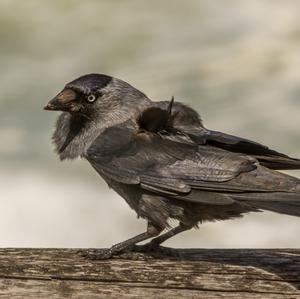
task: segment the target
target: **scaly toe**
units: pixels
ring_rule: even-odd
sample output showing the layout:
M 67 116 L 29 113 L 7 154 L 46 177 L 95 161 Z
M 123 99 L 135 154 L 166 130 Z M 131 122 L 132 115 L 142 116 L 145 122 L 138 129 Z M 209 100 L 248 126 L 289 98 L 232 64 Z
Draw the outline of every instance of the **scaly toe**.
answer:
M 111 249 L 109 248 L 107 249 L 92 249 L 86 250 L 82 252 L 81 251 L 81 255 L 85 258 L 92 260 L 104 260 L 109 259 L 111 258 L 113 254 Z

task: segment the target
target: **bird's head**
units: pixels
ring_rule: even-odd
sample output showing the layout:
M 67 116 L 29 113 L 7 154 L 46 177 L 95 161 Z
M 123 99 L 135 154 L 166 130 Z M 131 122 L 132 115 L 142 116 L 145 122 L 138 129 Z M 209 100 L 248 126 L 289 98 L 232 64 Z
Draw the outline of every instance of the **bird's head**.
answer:
M 79 114 L 91 119 L 96 115 L 104 115 L 113 111 L 121 113 L 123 111 L 123 107 L 128 108 L 132 108 L 136 107 L 138 102 L 150 101 L 143 93 L 134 88 L 134 87 L 123 81 L 103 74 L 89 74 L 80 77 L 67 84 L 61 92 L 51 100 L 48 103 L 44 108 L 46 110 L 68 112 L 72 114 Z

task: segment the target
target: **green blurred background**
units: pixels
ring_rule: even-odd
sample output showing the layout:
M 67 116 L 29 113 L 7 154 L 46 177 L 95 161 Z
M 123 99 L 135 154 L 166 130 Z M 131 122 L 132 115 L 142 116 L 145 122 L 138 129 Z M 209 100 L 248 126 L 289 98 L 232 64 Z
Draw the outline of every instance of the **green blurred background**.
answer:
M 57 0 L 47 1 L 29 0 L 25 1 L 0 0 L 0 222 L 0 246 L 94 247 L 108 246 L 145 230 L 144 220 L 138 220 L 123 200 L 110 190 L 87 163 L 82 161 L 60 163 L 54 153 L 50 139 L 57 114 L 44 112 L 42 108 L 47 101 L 62 89 L 64 84 L 83 74 L 94 72 L 109 74 L 129 82 L 156 100 L 169 99 L 172 95 L 196 108 L 202 116 L 207 127 L 257 140 L 287 154 L 300 157 L 300 75 L 300 1 L 258 0 L 227 0 L 145 1 L 137 0 L 101 1 Z M 300 247 L 300 219 L 270 213 L 250 214 L 240 220 L 203 224 L 198 231 L 190 231 L 171 240 L 166 244 L 179 247 Z M 299 176 L 300 172 L 292 172 Z

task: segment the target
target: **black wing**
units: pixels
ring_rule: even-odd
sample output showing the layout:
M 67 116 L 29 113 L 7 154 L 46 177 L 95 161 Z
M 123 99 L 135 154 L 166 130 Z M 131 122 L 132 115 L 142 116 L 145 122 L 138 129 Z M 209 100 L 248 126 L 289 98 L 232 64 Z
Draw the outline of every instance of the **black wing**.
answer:
M 184 132 L 194 141 L 199 144 L 207 144 L 233 152 L 242 153 L 250 155 L 258 160 L 260 164 L 271 169 L 281 170 L 286 169 L 300 169 L 300 160 L 288 156 L 273 150 L 262 144 L 243 138 L 204 128 L 201 120 L 197 112 L 193 109 L 179 102 L 174 102 L 163 101 L 156 104 L 162 109 L 167 109 L 168 105 L 173 105 L 170 117 L 173 126 Z
M 243 138 L 232 135 L 226 134 L 221 132 L 209 130 L 202 128 L 197 128 L 185 128 L 188 135 L 196 142 L 200 144 L 206 144 L 211 145 L 234 152 L 250 155 L 258 160 L 260 164 L 271 169 L 281 170 L 296 169 L 300 169 L 300 160 L 288 156 L 271 149 L 266 146 L 256 142 Z
M 99 173 L 121 183 L 138 185 L 145 190 L 169 197 L 175 197 L 182 200 L 214 204 L 232 204 L 233 198 L 227 193 L 287 191 L 295 187 L 295 182 L 291 180 L 282 180 L 282 174 L 267 169 L 258 165 L 257 160 L 245 155 L 231 152 L 208 145 L 204 145 L 182 142 L 182 136 L 178 133 L 173 133 L 171 137 L 155 133 L 137 130 L 132 122 L 127 122 L 116 126 L 106 129 L 95 141 L 88 150 L 87 159 Z M 211 197 L 207 191 L 214 192 Z M 205 192 L 205 196 L 201 196 L 201 192 Z

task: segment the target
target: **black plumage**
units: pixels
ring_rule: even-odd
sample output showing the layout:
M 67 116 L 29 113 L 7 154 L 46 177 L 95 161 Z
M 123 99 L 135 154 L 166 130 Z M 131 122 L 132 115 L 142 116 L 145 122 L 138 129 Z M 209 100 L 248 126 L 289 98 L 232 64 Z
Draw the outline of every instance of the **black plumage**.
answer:
M 104 88 L 111 82 L 112 78 L 113 77 L 102 74 L 87 74 L 89 75 L 85 75 L 66 84 L 66 88 L 69 88 L 74 90 L 80 93 L 87 94 L 91 93 L 90 92 L 98 90 L 99 91 L 103 88 Z
M 151 107 L 142 111 L 140 115 L 137 119 L 137 123 L 140 129 L 140 130 L 149 131 L 147 132 L 157 133 L 163 131 L 169 131 L 173 129 L 174 128 L 173 123 L 174 115 L 172 115 L 172 107 L 174 102 L 174 98 L 173 96 L 166 110 L 159 107 Z
M 116 245 L 104 253 L 99 254 L 97 258 L 106 258 L 120 251 L 131 248 L 136 243 L 158 235 L 169 226 L 169 219 L 178 219 L 180 225 L 154 239 L 143 248 L 149 250 L 158 249 L 159 244 L 176 234 L 193 227 L 204 221 L 224 220 L 242 216 L 244 213 L 265 210 L 296 216 L 300 216 L 300 179 L 276 171 L 276 169 L 300 169 L 300 160 L 291 158 L 250 140 L 206 129 L 199 116 L 193 109 L 175 101 L 153 102 L 142 93 L 123 81 L 110 77 L 92 74 L 81 77 L 68 84 L 60 95 L 60 99 L 54 98 L 45 109 L 56 110 L 55 105 L 60 108 L 64 90 L 73 90 L 78 94 L 73 101 L 64 101 L 63 113 L 59 118 L 53 138 L 61 159 L 74 158 L 80 156 L 88 160 L 93 167 L 115 191 L 119 193 L 137 213 L 148 221 L 148 228 L 146 232 L 131 239 Z M 88 96 L 92 94 L 96 96 L 92 104 Z

